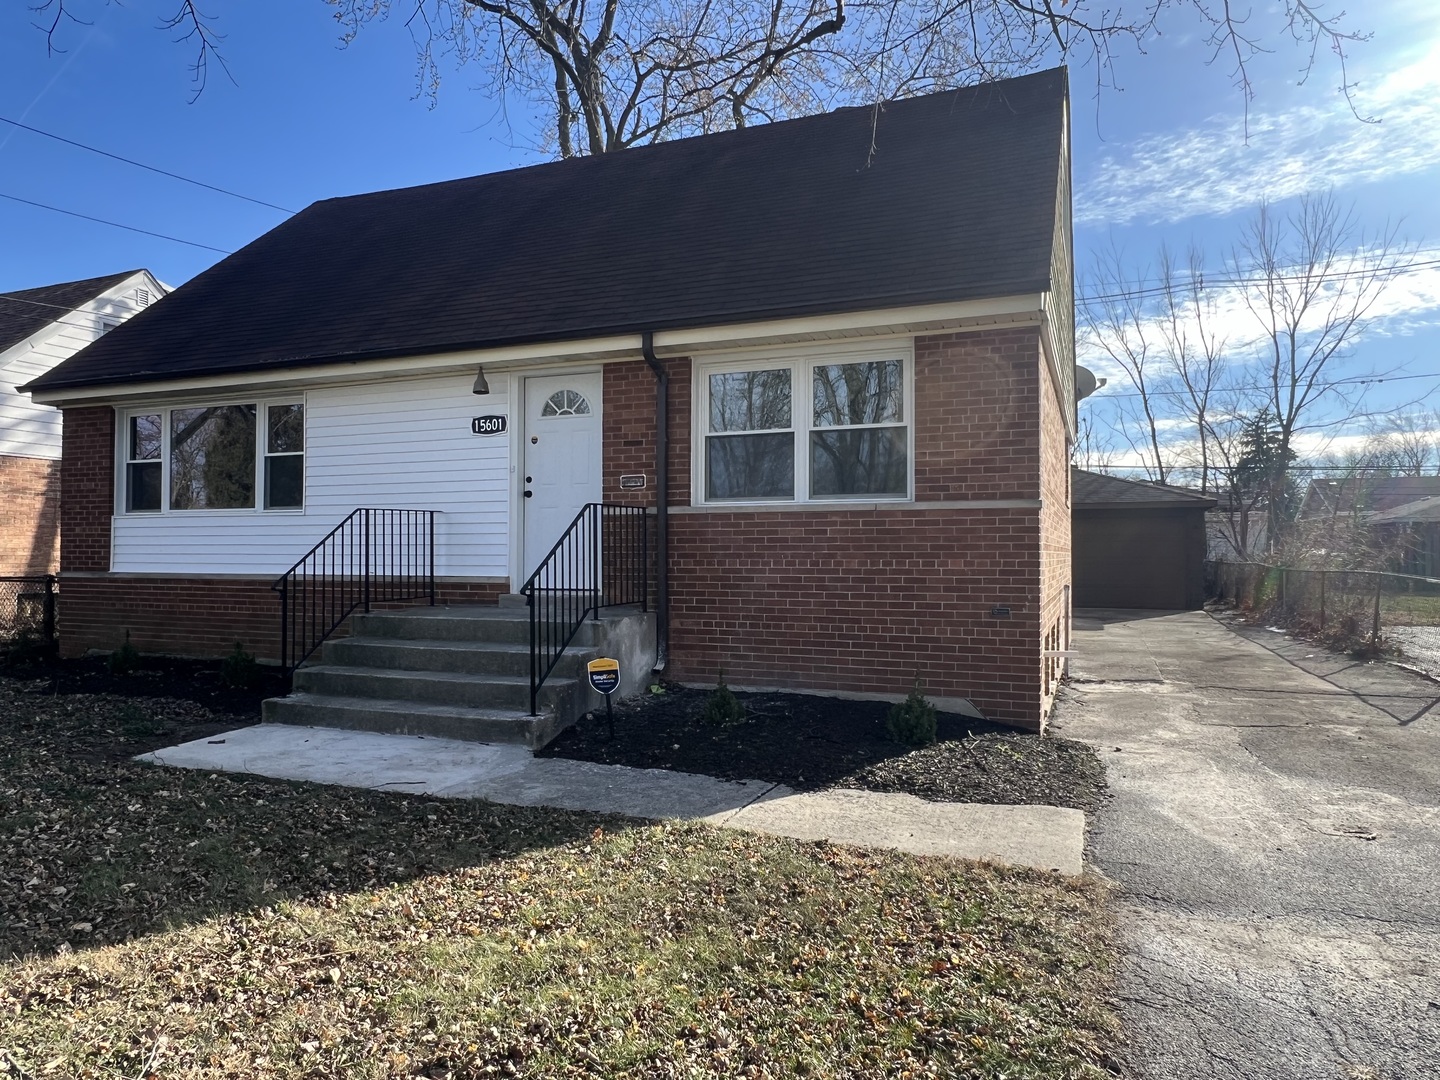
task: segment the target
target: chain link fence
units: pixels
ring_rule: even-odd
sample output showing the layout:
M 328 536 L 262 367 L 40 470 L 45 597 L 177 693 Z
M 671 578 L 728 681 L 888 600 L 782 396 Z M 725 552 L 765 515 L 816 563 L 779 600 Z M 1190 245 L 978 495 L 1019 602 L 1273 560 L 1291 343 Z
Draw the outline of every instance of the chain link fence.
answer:
M 1375 652 L 1394 649 L 1430 673 L 1440 675 L 1440 579 L 1373 571 L 1287 568 L 1258 563 L 1214 561 L 1206 563 L 1207 589 L 1212 597 L 1263 616 L 1266 620 L 1317 637 L 1340 647 Z
M 56 615 L 58 594 L 54 575 L 27 577 L 0 577 L 0 648 L 9 647 L 21 642 L 52 649 L 56 641 L 57 624 Z

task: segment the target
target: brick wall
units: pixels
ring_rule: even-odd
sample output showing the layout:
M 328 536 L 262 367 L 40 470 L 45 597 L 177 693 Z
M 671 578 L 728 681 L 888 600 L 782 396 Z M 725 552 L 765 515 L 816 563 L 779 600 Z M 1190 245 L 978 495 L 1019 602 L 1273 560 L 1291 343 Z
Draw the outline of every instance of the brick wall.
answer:
M 56 573 L 59 563 L 60 461 L 46 459 L 0 455 L 0 577 L 41 575 Z
M 684 681 L 714 682 L 721 666 L 732 684 L 897 694 L 906 693 L 918 673 L 928 696 L 968 697 L 989 717 L 1023 726 L 1039 725 L 1038 636 L 1039 574 L 1035 510 L 893 510 L 852 512 L 740 512 L 677 514 L 672 518 L 671 661 L 668 676 Z M 992 606 L 1009 607 L 1009 618 L 991 617 Z
M 1000 509 L 913 506 L 867 510 L 765 510 L 678 512 L 671 515 L 671 649 L 668 675 L 686 681 L 713 682 L 722 666 L 733 684 L 903 695 L 918 673 L 929 696 L 970 698 L 988 716 L 1024 727 L 1040 727 L 1045 709 L 1042 618 L 1053 601 L 1045 573 L 1057 562 L 1042 563 L 1040 512 L 1032 507 Z M 925 336 L 915 341 L 916 502 L 1038 499 L 1054 449 L 1042 446 L 1042 361 L 1037 327 Z M 617 487 L 620 473 L 645 472 L 653 482 L 654 381 L 643 363 L 606 366 L 606 499 L 631 499 Z M 672 507 L 687 509 L 690 501 L 690 366 L 676 363 L 671 383 Z M 1049 507 L 1052 545 L 1062 543 L 1054 515 L 1068 516 L 1062 493 L 1058 511 Z M 1009 617 L 992 616 L 995 607 L 1009 608 Z M 653 492 L 633 501 L 654 505 Z
M 1040 473 L 1038 419 L 1040 385 L 1038 380 L 1039 346 L 1038 327 L 1027 327 L 993 331 L 920 336 L 915 342 L 915 403 L 916 421 L 915 486 L 917 500 L 1038 498 Z
M 604 368 L 603 403 L 605 430 L 603 484 L 605 501 L 652 507 L 656 505 L 655 403 L 657 379 L 644 361 L 607 364 Z M 691 368 L 689 358 L 662 361 L 669 377 L 669 476 L 671 505 L 688 505 L 691 497 L 690 446 Z M 646 487 L 642 490 L 621 489 L 620 476 L 638 474 L 646 476 Z
M 120 646 L 128 629 L 133 645 L 142 652 L 197 657 L 219 657 L 232 651 L 237 641 L 260 659 L 278 660 L 280 609 L 272 578 L 198 577 L 171 578 L 131 575 L 84 575 L 62 578 L 60 608 L 60 645 L 63 656 L 80 656 L 91 650 L 110 651 Z M 502 583 L 437 580 L 437 604 L 494 603 L 507 587 Z
M 61 572 L 104 572 L 110 570 L 111 520 L 114 508 L 115 475 L 114 470 L 114 410 L 109 407 L 63 409 L 61 484 L 64 495 L 61 506 Z
M 1070 481 L 1070 442 L 1066 426 L 1062 395 L 1074 392 L 1062 382 L 1057 383 L 1043 359 L 1038 376 L 1042 390 L 1040 402 L 1041 440 L 1041 493 L 1043 504 L 1039 519 L 1041 552 L 1041 603 L 1040 624 L 1043 650 L 1056 651 L 1065 649 L 1069 614 L 1072 555 Z M 1042 707 L 1048 713 L 1064 669 L 1063 657 L 1042 658 Z

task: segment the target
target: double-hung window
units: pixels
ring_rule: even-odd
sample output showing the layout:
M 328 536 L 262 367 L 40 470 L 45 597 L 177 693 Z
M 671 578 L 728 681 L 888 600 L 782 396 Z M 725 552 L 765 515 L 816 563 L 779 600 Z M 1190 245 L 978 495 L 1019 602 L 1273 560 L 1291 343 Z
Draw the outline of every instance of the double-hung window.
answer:
M 909 351 L 709 365 L 699 368 L 696 422 L 702 433 L 697 479 L 705 502 L 907 499 L 910 490 Z
M 262 402 L 204 405 L 133 411 L 125 415 L 122 437 L 124 451 L 123 504 L 129 513 L 202 510 L 293 509 L 303 508 L 304 478 L 304 405 L 297 402 Z

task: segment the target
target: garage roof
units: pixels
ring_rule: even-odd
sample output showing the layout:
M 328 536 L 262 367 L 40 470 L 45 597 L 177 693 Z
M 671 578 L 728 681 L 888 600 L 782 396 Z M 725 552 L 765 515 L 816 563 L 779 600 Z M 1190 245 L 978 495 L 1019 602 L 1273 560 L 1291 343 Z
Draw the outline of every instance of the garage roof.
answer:
M 1072 467 L 1072 504 L 1075 509 L 1178 508 L 1207 509 L 1217 505 L 1217 499 L 1180 488 L 1143 481 L 1135 481 L 1079 469 Z

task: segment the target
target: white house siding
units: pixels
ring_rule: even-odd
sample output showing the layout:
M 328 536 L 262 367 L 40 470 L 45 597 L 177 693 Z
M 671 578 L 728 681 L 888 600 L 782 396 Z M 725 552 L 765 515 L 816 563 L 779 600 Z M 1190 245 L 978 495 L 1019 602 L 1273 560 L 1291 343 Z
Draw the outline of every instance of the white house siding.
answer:
M 509 442 L 506 436 L 475 436 L 469 428 L 473 415 L 509 413 L 503 379 L 492 380 L 493 393 L 483 398 L 471 394 L 473 375 L 397 379 L 366 385 L 312 389 L 306 393 L 305 510 L 301 512 L 189 511 L 115 516 L 111 571 L 135 573 L 280 575 L 356 507 L 436 509 L 437 576 L 501 579 L 509 574 Z
M 15 389 L 46 372 L 98 338 L 101 316 L 124 321 L 141 309 L 136 289 L 147 289 L 152 303 L 166 293 L 147 273 L 138 272 L 81 307 L 69 312 L 54 311 L 56 320 L 31 337 L 0 354 L 0 455 L 56 459 L 61 457 L 61 413 L 56 407 L 34 404 L 28 396 Z

